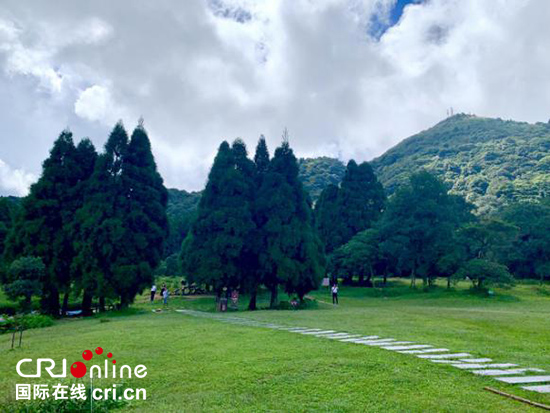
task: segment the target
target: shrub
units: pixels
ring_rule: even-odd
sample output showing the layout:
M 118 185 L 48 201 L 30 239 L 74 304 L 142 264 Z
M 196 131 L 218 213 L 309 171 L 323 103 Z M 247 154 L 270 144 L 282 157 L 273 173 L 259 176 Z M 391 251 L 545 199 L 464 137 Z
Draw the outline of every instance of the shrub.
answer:
M 52 317 L 46 315 L 36 314 L 24 314 L 26 315 L 17 316 L 13 317 L 5 315 L 2 317 L 4 321 L 0 321 L 0 331 L 5 333 L 11 329 L 16 328 L 22 327 L 24 329 L 30 329 L 48 327 L 53 325 L 54 321 Z

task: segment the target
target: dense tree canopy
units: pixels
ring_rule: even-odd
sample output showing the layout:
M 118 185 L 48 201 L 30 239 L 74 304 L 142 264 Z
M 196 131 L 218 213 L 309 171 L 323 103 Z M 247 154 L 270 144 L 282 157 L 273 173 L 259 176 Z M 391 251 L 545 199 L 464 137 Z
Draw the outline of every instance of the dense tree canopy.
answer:
M 365 162 L 358 165 L 352 159 L 348 164 L 340 187 L 333 185 L 327 186 L 321 195 L 315 209 L 316 224 L 327 253 L 331 252 L 336 248 L 346 243 L 356 234 L 373 226 L 381 215 L 386 199 L 383 187 L 378 181 L 370 165 Z
M 413 286 L 417 275 L 421 276 L 427 285 L 437 274 L 437 263 L 447 253 L 452 244 L 454 232 L 461 223 L 460 219 L 469 215 L 468 204 L 458 201 L 454 196 L 449 195 L 444 184 L 432 175 L 426 172 L 420 172 L 410 177 L 410 183 L 399 190 L 391 199 L 380 223 L 381 247 L 383 253 L 393 257 L 394 271 L 398 273 L 410 273 Z

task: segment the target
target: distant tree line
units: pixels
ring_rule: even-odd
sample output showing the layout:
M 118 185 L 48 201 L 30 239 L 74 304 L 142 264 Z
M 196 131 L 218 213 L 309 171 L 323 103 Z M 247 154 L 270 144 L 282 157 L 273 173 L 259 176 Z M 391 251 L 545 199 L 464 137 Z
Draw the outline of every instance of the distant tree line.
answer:
M 3 252 L 1 274 L 5 292 L 11 299 L 20 299 L 23 308 L 30 308 L 32 296 L 40 296 L 42 310 L 55 315 L 67 311 L 69 297 L 81 299 L 83 312 L 89 315 L 94 301 L 101 308 L 110 300 L 126 307 L 154 278 L 155 272 L 183 275 L 188 282 L 210 287 L 219 298 L 233 288 L 250 294 L 249 309 L 256 310 L 258 290 L 265 287 L 271 294 L 270 306 L 277 306 L 279 289 L 303 301 L 307 293 L 319 287 L 323 276 L 348 283 L 373 287 L 375 277 L 382 277 L 384 285 L 389 277 L 408 277 L 414 287 L 420 279 L 425 287 L 431 287 L 439 276 L 446 278 L 449 288 L 457 280 L 468 279 L 477 290 L 493 284 L 512 284 L 515 278 L 538 278 L 542 283 L 550 274 L 550 200 L 512 203 L 492 213 L 479 214 L 463 197 L 450 193 L 444 183 L 426 171 L 415 172 L 389 198 L 369 163 L 348 162 L 340 183 L 325 185 L 314 205 L 300 178 L 299 163 L 290 147 L 287 133 L 271 158 L 265 139 L 261 136 L 252 159 L 241 139 L 220 144 L 204 190 L 200 193 L 173 192 L 173 207 L 167 209 L 168 193 L 158 172 L 146 132 L 141 122 L 129 138 L 121 122 L 112 131 L 101 155 L 87 138 L 74 145 L 71 132 L 63 130 L 43 164 L 41 177 L 22 201 L 0 198 L 0 248 Z
M 336 216 L 345 217 L 337 208 L 330 212 L 334 204 L 320 202 L 326 198 L 334 198 L 335 188 L 327 188 L 321 196 L 316 213 L 319 218 L 317 223 L 324 238 L 333 241 L 324 243 L 329 259 L 328 269 L 332 276 L 343 278 L 345 282 L 352 283 L 355 276 L 359 284 L 371 286 L 374 275 L 382 275 L 384 285 L 388 276 L 409 277 L 414 287 L 418 278 L 429 288 L 439 276 L 447 278 L 449 288 L 454 281 L 467 278 L 475 288 L 482 289 L 491 284 L 509 285 L 514 282 L 514 278 L 539 278 L 541 282 L 550 275 L 550 200 L 545 200 L 510 204 L 494 214 L 481 216 L 474 214 L 474 206 L 457 195 L 450 194 L 442 181 L 424 170 L 410 176 L 409 182 L 398 189 L 380 209 L 379 219 L 355 228 L 356 234 L 347 242 L 340 236 L 344 222 Z M 349 223 L 359 222 L 356 218 Z
M 70 131 L 63 131 L 55 142 L 48 158 L 44 161 L 41 176 L 31 187 L 29 195 L 22 200 L 16 212 L 3 201 L 0 205 L 0 218 L 11 213 L 11 218 L 0 223 L 0 241 L 3 245 L 2 276 L 5 291 L 11 299 L 22 298 L 26 306 L 30 305 L 31 295 L 39 295 L 43 312 L 57 315 L 67 310 L 70 295 L 81 298 L 83 313 L 90 313 L 94 298 L 102 308 L 107 300 L 113 300 L 126 307 L 141 290 L 152 282 L 154 269 L 160 261 L 168 231 L 166 212 L 167 192 L 156 166 L 146 131 L 141 121 L 129 138 L 121 122 L 115 126 L 106 143 L 104 152 L 98 155 L 90 140 L 84 139 L 75 145 Z

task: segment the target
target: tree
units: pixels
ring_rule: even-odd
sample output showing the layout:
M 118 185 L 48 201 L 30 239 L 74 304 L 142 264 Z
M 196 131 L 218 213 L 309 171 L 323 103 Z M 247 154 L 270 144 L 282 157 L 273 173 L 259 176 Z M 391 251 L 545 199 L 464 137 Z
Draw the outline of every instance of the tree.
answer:
M 169 234 L 167 241 L 166 241 L 163 255 L 165 259 L 173 255 L 178 258 L 181 249 L 181 245 L 191 227 L 193 222 L 196 218 L 196 213 L 201 194 L 198 192 L 187 192 L 183 190 L 172 189 L 168 189 L 168 201 L 166 213 L 168 218 Z M 172 274 L 173 275 L 177 274 L 177 271 Z
M 511 245 L 517 234 L 517 227 L 499 219 L 493 218 L 486 218 L 478 221 L 465 224 L 459 230 L 457 236 L 457 244 L 464 250 L 465 260 L 474 259 L 485 259 L 496 262 L 503 261 Z
M 42 174 L 38 182 L 31 186 L 30 193 L 22 202 L 22 210 L 8 238 L 5 257 L 10 261 L 22 256 L 35 256 L 41 258 L 46 268 L 42 285 L 41 304 L 44 311 L 55 315 L 59 314 L 59 293 L 64 290 L 66 304 L 71 283 L 71 266 L 75 254 L 71 234 L 72 225 L 77 207 L 81 201 L 81 183 L 89 178 L 89 169 L 82 165 L 78 152 L 92 144 L 83 144 L 79 150 L 74 146 L 71 132 L 64 130 L 55 142 L 48 158 L 44 161 Z
M 383 187 L 378 181 L 370 165 L 366 161 L 358 165 L 352 159 L 347 166 L 345 175 L 339 188 L 330 184 L 322 193 L 315 210 L 317 227 L 320 235 L 325 245 L 326 252 L 330 253 L 337 247 L 346 243 L 359 232 L 368 229 L 380 218 L 386 199 Z
M 21 305 L 22 309 L 27 312 L 32 309 L 31 303 L 32 297 L 40 294 L 42 290 L 42 283 L 45 273 L 45 267 L 41 259 L 36 257 L 22 257 L 13 261 L 8 268 L 6 283 L 4 286 L 4 290 L 9 299 L 14 300 L 23 297 Z
M 466 262 L 457 272 L 454 277 L 456 279 L 470 279 L 475 289 L 482 289 L 487 285 L 493 284 L 504 285 L 509 285 L 513 284 L 513 277 L 509 272 L 506 266 L 501 264 L 484 259 L 473 259 Z
M 2 257 L 5 247 L 7 237 L 15 219 L 18 207 L 14 201 L 6 197 L 0 197 L 0 258 Z
M 260 230 L 265 224 L 265 216 L 259 207 L 255 197 L 253 203 L 253 219 L 256 227 L 252 234 L 253 238 L 250 242 L 253 248 L 253 252 L 249 258 L 253 261 L 254 270 L 250 279 L 250 299 L 248 309 L 252 311 L 257 309 L 257 294 L 259 286 L 263 282 L 269 283 L 270 281 L 268 273 L 264 273 L 260 264 L 267 259 L 267 240 L 264 232 Z M 270 157 L 267 145 L 264 136 L 261 135 L 257 145 L 254 158 L 255 172 L 254 192 L 259 191 L 262 185 L 270 165 Z
M 302 301 L 307 292 L 318 287 L 324 272 L 324 260 L 321 243 L 313 225 L 312 211 L 306 194 L 298 177 L 298 164 L 293 152 L 289 145 L 287 136 L 283 134 L 283 143 L 276 150 L 256 197 L 257 218 L 261 225 L 260 229 L 266 242 L 266 252 L 260 261 L 260 267 L 264 274 L 264 282 L 271 291 L 271 307 L 276 306 L 278 286 L 283 285 L 287 294 L 296 293 Z
M 224 288 L 237 288 L 244 282 L 246 277 L 253 273 L 254 268 L 246 268 L 246 258 L 250 253 L 249 239 L 256 227 L 253 219 L 252 204 L 254 189 L 254 164 L 246 157 L 246 147 L 242 141 L 236 140 L 231 148 L 225 140 L 220 146 L 199 203 L 197 219 L 182 245 L 181 261 L 183 270 L 191 281 L 207 284 L 213 286 L 219 298 Z M 247 275 L 242 274 L 250 270 Z
M 427 172 L 420 172 L 411 176 L 409 184 L 398 191 L 391 199 L 380 223 L 380 232 L 383 242 L 382 249 L 385 254 L 390 254 L 400 270 L 411 274 L 411 285 L 415 285 L 416 276 L 421 274 L 425 285 L 431 284 L 437 273 L 437 263 L 446 253 L 452 242 L 453 234 L 460 222 L 470 215 L 468 203 L 458 201 L 455 197 L 449 195 L 443 183 Z
M 340 246 L 344 244 L 340 229 L 341 223 L 340 211 L 338 201 L 339 187 L 331 184 L 326 187 L 321 193 L 314 210 L 315 216 L 315 221 L 319 236 L 323 242 L 327 253 L 331 253 Z
M 90 314 L 93 297 L 99 297 L 102 309 L 106 298 L 116 298 L 117 288 L 115 277 L 115 271 L 121 264 L 121 260 L 124 255 L 125 221 L 127 194 L 122 176 L 124 163 L 128 145 L 128 136 L 122 122 L 118 122 L 113 129 L 105 145 L 104 153 L 99 156 L 96 162 L 94 171 L 85 189 L 85 201 L 82 207 L 77 211 L 73 234 L 77 254 L 73 263 L 73 270 L 77 275 L 77 288 L 83 289 L 82 309 L 84 314 Z
M 512 273 L 517 277 L 529 278 L 535 275 L 539 277 L 541 284 L 550 273 L 550 200 L 544 199 L 540 202 L 530 202 L 513 204 L 506 208 L 501 214 L 503 220 L 517 228 L 517 236 L 512 241 L 510 247 L 505 252 L 505 261 L 509 266 Z
M 124 223 L 123 253 L 120 259 L 120 264 L 115 268 L 114 275 L 116 290 L 121 299 L 121 306 L 126 306 L 132 302 L 137 294 L 153 282 L 153 271 L 161 261 L 164 248 L 164 243 L 168 235 L 168 224 L 166 212 L 168 193 L 158 172 L 147 133 L 141 120 L 139 125 L 134 129 L 124 157 L 121 177 L 125 199 L 123 207 Z
M 357 234 L 347 243 L 337 249 L 334 253 L 335 257 L 339 264 L 337 264 L 338 270 L 346 273 L 348 279 L 358 274 L 360 286 L 364 283 L 371 288 L 372 284 L 372 280 L 375 274 L 375 269 L 381 260 L 379 246 L 380 240 L 378 231 L 375 229 L 368 229 Z

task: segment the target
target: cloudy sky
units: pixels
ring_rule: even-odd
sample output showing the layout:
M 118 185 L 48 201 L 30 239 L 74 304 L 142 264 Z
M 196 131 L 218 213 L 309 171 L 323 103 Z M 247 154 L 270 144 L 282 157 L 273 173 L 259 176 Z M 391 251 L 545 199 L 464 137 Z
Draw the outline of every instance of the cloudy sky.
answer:
M 345 159 L 370 160 L 404 138 L 441 121 L 451 105 L 455 111 L 534 122 L 550 119 L 550 0 L 154 0 L 35 1 L 0 0 L 0 194 L 23 195 L 40 173 L 41 163 L 61 130 L 69 126 L 77 140 L 88 136 L 100 149 L 118 118 L 131 130 L 143 115 L 160 170 L 168 186 L 191 190 L 202 188 L 211 161 L 222 139 L 244 138 L 252 152 L 260 133 L 265 135 L 272 150 L 279 142 L 283 127 L 290 130 L 290 141 L 299 156 L 329 155 Z

